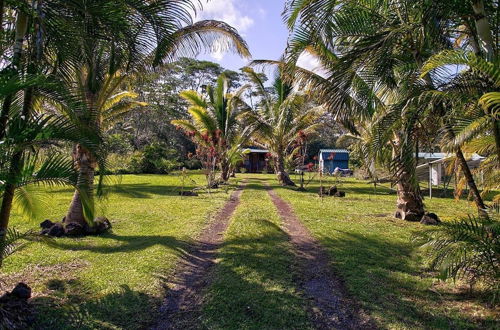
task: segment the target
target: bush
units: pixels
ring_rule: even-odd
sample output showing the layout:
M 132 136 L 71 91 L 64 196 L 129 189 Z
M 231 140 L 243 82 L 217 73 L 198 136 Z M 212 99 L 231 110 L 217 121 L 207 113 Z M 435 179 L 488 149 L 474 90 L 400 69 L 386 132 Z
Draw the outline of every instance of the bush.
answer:
M 174 149 L 170 149 L 159 143 L 153 143 L 152 145 L 146 146 L 142 152 L 134 153 L 130 161 L 130 170 L 134 173 L 163 174 L 165 174 L 183 165 L 178 159 L 177 151 Z
M 133 148 L 130 142 L 130 137 L 122 134 L 110 134 L 106 139 L 109 152 L 119 154 L 127 154 L 131 152 L 132 152 Z
M 184 165 L 187 169 L 192 170 L 197 170 L 202 168 L 202 162 L 195 158 L 190 158 L 192 159 L 188 159 L 184 160 Z
M 486 219 L 474 216 L 469 216 L 450 222 L 445 222 L 436 227 L 415 235 L 414 239 L 425 248 L 431 260 L 431 267 L 440 270 L 440 279 L 466 280 L 471 287 L 480 280 L 492 290 L 494 304 L 500 292 L 500 221 L 496 219 Z
M 151 174 L 166 174 L 178 168 L 182 167 L 183 163 L 178 160 L 177 151 L 173 149 L 166 148 L 164 145 L 155 143 L 149 146 L 145 147 L 143 151 L 137 151 L 133 153 L 123 154 L 110 154 L 107 160 L 109 172 L 115 174 L 140 174 L 144 173 Z

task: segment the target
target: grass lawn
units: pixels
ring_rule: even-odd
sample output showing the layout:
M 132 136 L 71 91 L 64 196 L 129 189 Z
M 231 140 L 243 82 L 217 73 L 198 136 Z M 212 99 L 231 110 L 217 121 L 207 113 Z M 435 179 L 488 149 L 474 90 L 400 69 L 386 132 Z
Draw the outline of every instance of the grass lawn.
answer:
M 281 221 L 262 184 L 250 181 L 243 193 L 240 204 L 236 210 L 229 228 L 225 236 L 225 241 L 220 253 L 220 260 L 215 270 L 214 282 L 207 291 L 202 320 L 205 327 L 212 329 L 310 329 L 305 309 L 306 303 L 296 288 L 293 277 L 293 258 L 287 236 L 281 229 Z
M 425 269 L 421 252 L 410 241 L 412 232 L 422 230 L 422 225 L 392 218 L 396 196 L 387 188 L 378 187 L 376 194 L 367 183 L 353 179 L 344 179 L 340 188 L 348 193 L 345 198 L 317 197 L 319 182 L 312 182 L 304 193 L 277 186 L 274 175 L 238 175 L 238 180 L 247 177 L 249 181 L 231 221 L 214 270 L 212 284 L 205 290 L 204 303 L 199 315 L 193 315 L 203 327 L 213 329 L 312 329 L 306 310 L 307 304 L 296 282 L 295 267 L 287 235 L 281 230 L 282 223 L 262 183 L 268 181 L 282 198 L 290 202 L 298 216 L 330 254 L 334 271 L 344 278 L 347 289 L 375 319 L 381 328 L 402 329 L 496 328 L 495 315 L 480 292 L 470 293 L 462 287 L 438 281 L 433 273 Z M 6 260 L 2 269 L 2 289 L 10 289 L 17 281 L 25 281 L 33 288 L 41 322 L 37 327 L 48 329 L 90 328 L 117 329 L 134 329 L 147 327 L 156 316 L 155 310 L 164 295 L 163 287 L 176 262 L 191 241 L 197 237 L 210 217 L 227 199 L 234 184 L 209 195 L 203 192 L 198 198 L 179 197 L 176 190 L 181 180 L 178 176 L 128 175 L 116 180 L 104 212 L 113 224 L 112 232 L 101 236 L 76 239 L 56 239 L 52 244 L 33 243 Z M 41 218 L 29 221 L 15 213 L 11 225 L 21 230 L 38 228 L 38 223 L 45 218 L 60 219 L 65 214 L 72 195 L 71 189 L 54 189 Z M 475 210 L 468 202 L 442 198 L 426 199 L 427 210 L 435 212 L 445 221 Z M 204 181 L 201 175 L 192 175 L 200 184 Z
M 417 223 L 411 223 L 392 218 L 396 197 L 388 188 L 377 187 L 377 194 L 367 183 L 353 179 L 344 179 L 339 187 L 347 193 L 346 198 L 325 197 L 322 201 L 318 196 L 319 182 L 313 182 L 307 187 L 309 192 L 300 192 L 277 186 L 273 177 L 268 177 L 268 182 L 274 186 L 280 196 L 291 203 L 298 216 L 314 235 L 327 249 L 333 260 L 332 266 L 345 280 L 348 290 L 359 299 L 363 306 L 376 320 L 381 327 L 398 329 L 433 328 L 494 328 L 498 326 L 497 320 L 499 313 L 487 308 L 487 300 L 479 294 L 470 294 L 466 288 L 438 281 L 433 275 L 423 267 L 422 252 L 411 243 L 411 233 L 425 227 Z M 426 198 L 425 203 L 428 210 L 436 213 L 445 221 L 468 213 L 474 213 L 474 208 L 466 201 L 456 201 L 450 198 Z M 326 182 L 325 187 L 330 185 L 334 182 Z
M 136 329 L 148 324 L 155 316 L 153 310 L 163 297 L 162 279 L 170 274 L 177 259 L 189 242 L 199 234 L 207 220 L 230 196 L 222 189 L 210 195 L 203 193 L 198 198 L 179 197 L 177 189 L 181 181 L 179 176 L 139 175 L 128 175 L 112 178 L 114 186 L 106 204 L 105 215 L 112 221 L 113 232 L 99 236 L 76 239 L 65 238 L 57 239 L 50 245 L 33 243 L 6 260 L 2 268 L 2 289 L 10 289 L 19 281 L 24 281 L 32 287 L 35 296 L 34 301 L 39 306 L 41 323 L 38 327 L 49 329 L 90 328 L 121 328 Z M 65 214 L 72 196 L 72 190 L 59 188 L 51 191 L 41 217 L 30 221 L 17 214 L 13 215 L 11 225 L 19 230 L 38 229 L 38 224 L 44 219 L 60 220 Z M 201 184 L 204 179 L 201 175 L 193 175 L 194 179 Z

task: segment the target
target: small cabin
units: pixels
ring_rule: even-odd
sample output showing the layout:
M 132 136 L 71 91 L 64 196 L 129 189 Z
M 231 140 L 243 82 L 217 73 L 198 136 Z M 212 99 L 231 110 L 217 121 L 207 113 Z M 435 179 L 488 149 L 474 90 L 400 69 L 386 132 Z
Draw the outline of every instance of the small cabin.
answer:
M 254 148 L 252 147 L 244 149 L 244 158 L 243 162 L 242 167 L 244 167 L 248 173 L 261 173 L 265 171 L 269 172 L 271 171 L 269 163 L 268 155 L 269 151 L 265 149 Z
M 319 152 L 319 167 L 320 171 L 324 172 L 333 173 L 336 168 L 345 169 L 349 169 L 349 151 L 345 149 L 321 149 Z

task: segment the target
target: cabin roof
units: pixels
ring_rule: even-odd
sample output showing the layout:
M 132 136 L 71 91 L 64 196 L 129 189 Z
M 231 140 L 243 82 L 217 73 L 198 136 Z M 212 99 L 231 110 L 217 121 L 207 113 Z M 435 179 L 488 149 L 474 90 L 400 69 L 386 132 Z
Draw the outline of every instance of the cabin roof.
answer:
M 349 153 L 349 151 L 345 149 L 320 149 L 319 153 Z

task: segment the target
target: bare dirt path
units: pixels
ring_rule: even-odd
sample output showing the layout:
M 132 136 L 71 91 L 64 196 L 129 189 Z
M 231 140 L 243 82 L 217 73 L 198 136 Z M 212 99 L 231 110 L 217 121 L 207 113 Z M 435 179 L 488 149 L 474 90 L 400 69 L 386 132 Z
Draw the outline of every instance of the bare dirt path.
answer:
M 231 195 L 230 198 L 216 215 L 213 221 L 205 228 L 197 241 L 179 263 L 172 278 L 168 280 L 168 283 L 173 285 L 168 290 L 163 304 L 160 309 L 160 317 L 158 323 L 151 329 L 187 329 L 196 328 L 196 318 L 201 307 L 203 298 L 202 291 L 210 283 L 210 273 L 215 262 L 218 249 L 223 241 L 223 236 L 229 225 L 231 217 L 239 203 L 241 194 L 246 183 L 242 183 Z
M 294 249 L 294 253 L 297 259 L 297 270 L 301 288 L 310 302 L 310 311 L 313 323 L 318 329 L 375 329 L 376 327 L 371 319 L 361 310 L 356 302 L 348 295 L 342 280 L 333 272 L 329 263 L 330 259 L 325 250 L 298 218 L 289 204 L 276 194 L 270 186 L 266 186 L 269 194 L 284 224 L 284 230 L 289 236 Z

